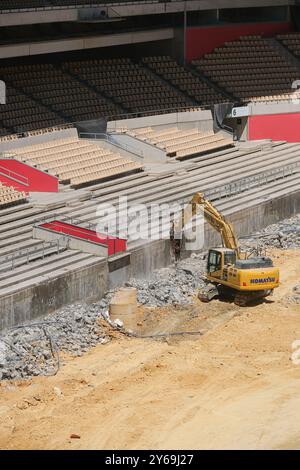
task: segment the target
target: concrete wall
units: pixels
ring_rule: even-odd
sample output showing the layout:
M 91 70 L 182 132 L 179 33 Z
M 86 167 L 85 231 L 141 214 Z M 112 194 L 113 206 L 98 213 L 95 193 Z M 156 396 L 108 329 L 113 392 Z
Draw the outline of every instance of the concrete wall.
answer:
M 143 141 L 137 138 L 124 134 L 111 134 L 111 139 L 119 146 L 125 148 L 123 149 L 131 148 L 133 152 L 135 152 L 137 157 L 139 157 L 135 159 L 143 163 L 153 162 L 157 162 L 164 163 L 167 159 L 165 151 L 153 145 Z
M 53 311 L 65 305 L 78 301 L 90 302 L 100 299 L 108 289 L 113 288 L 120 285 L 131 277 L 144 278 L 146 272 L 150 277 L 152 270 L 167 266 L 171 263 L 170 245 L 169 240 L 158 240 L 136 248 L 131 253 L 111 259 L 109 263 L 105 260 L 100 260 L 93 265 L 58 277 L 54 280 L 44 279 L 40 283 L 6 297 L 0 298 L 0 328 L 16 325 Z M 244 236 L 261 229 L 268 225 L 300 212 L 300 189 L 299 191 L 276 198 L 251 207 L 242 209 L 226 216 L 234 225 L 238 236 Z M 221 242 L 219 234 L 205 224 L 205 247 L 218 246 Z M 191 252 L 183 252 L 183 257 L 189 256 Z M 108 265 L 117 262 L 113 267 Z M 126 257 L 125 263 L 121 260 Z
M 151 126 L 149 127 L 160 129 L 176 126 L 182 129 L 187 128 L 196 127 L 202 130 L 211 130 L 213 127 L 213 122 L 211 110 L 192 110 L 190 111 L 177 112 L 155 116 L 155 119 L 153 123 L 153 116 L 137 117 L 129 117 L 126 119 L 115 121 L 111 121 L 107 123 L 107 132 L 113 132 L 120 128 L 134 129 Z
M 191 27 L 187 29 L 186 38 L 186 60 L 189 62 L 212 52 L 217 47 L 222 46 L 225 42 L 239 39 L 240 36 L 252 35 L 273 36 L 292 31 L 293 27 L 292 23 L 286 22 L 256 22 L 254 23 L 242 23 L 236 24 L 196 27 Z M 241 5 L 235 5 L 239 7 Z
M 185 7 L 187 11 L 209 10 L 221 8 L 240 8 L 247 7 L 278 6 L 291 4 L 294 5 L 294 0 L 288 0 L 284 2 L 280 0 L 195 0 L 179 1 L 151 3 L 135 2 L 122 2 L 113 4 L 112 8 L 108 7 L 108 12 L 110 16 L 117 16 L 122 17 L 151 14 L 158 15 L 168 13 L 183 12 Z M 2 13 L 3 18 L 0 25 L 8 25 L 31 24 L 47 22 L 76 21 L 80 10 L 78 7 L 71 7 L 67 9 L 62 8 L 58 9 L 48 9 L 39 11 Z
M 33 229 L 33 238 L 46 241 L 48 242 L 59 241 L 59 245 L 73 250 L 77 250 L 81 252 L 88 253 L 98 256 L 108 258 L 108 247 L 104 245 L 94 243 L 87 240 L 81 239 L 75 237 L 71 237 L 62 233 L 53 231 L 36 225 Z
M 22 324 L 27 321 L 37 318 L 52 312 L 68 304 L 78 301 L 92 302 L 100 299 L 109 288 L 107 262 L 100 261 L 86 268 L 79 269 L 60 276 L 54 279 L 45 279 L 38 284 L 33 285 L 26 289 L 21 290 L 11 295 L 0 298 L 0 329 Z
M 248 105 L 248 112 L 249 116 L 254 115 L 254 116 L 261 115 L 281 114 L 300 113 L 300 102 L 296 98 L 294 103 L 290 102 L 286 102 L 264 103 L 252 103 Z M 292 92 L 292 86 L 291 89 Z
M 277 114 L 267 115 L 249 116 L 248 121 L 248 139 L 251 140 L 272 139 L 274 141 L 300 142 L 300 113 L 291 113 L 289 114 Z
M 39 42 L 25 43 L 17 45 L 10 45 L 0 46 L 0 58 L 5 58 L 20 57 L 52 53 L 59 53 L 63 52 L 97 48 L 117 46 L 142 43 L 154 41 L 169 40 L 174 38 L 174 30 L 171 28 L 166 28 L 164 29 L 133 32 L 114 34 L 86 36 L 68 39 L 63 39 Z

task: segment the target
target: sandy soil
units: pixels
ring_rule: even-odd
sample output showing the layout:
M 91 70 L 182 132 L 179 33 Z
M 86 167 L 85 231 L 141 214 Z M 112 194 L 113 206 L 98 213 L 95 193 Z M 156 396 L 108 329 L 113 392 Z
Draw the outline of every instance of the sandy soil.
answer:
M 275 261 L 281 268 L 282 285 L 268 303 L 240 309 L 232 304 L 214 301 L 209 304 L 196 303 L 187 309 L 167 309 L 148 315 L 149 333 L 164 331 L 169 327 L 174 331 L 203 331 L 205 335 L 171 337 L 167 340 L 140 339 L 128 338 L 117 334 L 111 343 L 97 347 L 81 358 L 64 358 L 64 363 L 57 376 L 49 378 L 35 378 L 30 383 L 14 384 L 1 383 L 0 392 L 0 448 L 5 449 L 163 449 L 190 448 L 195 449 L 300 448 L 300 367 L 291 362 L 292 342 L 300 338 L 300 306 L 287 303 L 286 298 L 294 285 L 300 282 L 300 251 L 274 252 Z M 78 434 L 79 439 L 70 438 L 71 434 Z M 155 313 L 157 322 L 153 320 Z

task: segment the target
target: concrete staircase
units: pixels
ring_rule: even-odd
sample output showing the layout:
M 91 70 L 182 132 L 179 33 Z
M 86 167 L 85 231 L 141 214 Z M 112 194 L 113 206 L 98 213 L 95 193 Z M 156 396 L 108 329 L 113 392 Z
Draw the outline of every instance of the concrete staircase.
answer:
M 201 74 L 200 72 L 193 64 L 189 64 L 185 66 L 185 67 L 197 77 L 206 82 L 210 87 L 214 88 L 217 92 L 221 94 L 228 99 L 229 102 L 237 103 L 240 102 L 240 98 L 235 96 L 223 87 L 221 86 L 217 83 L 212 80 L 201 71 Z
M 194 97 L 186 92 L 181 90 L 177 87 L 172 84 L 170 80 L 167 79 L 161 75 L 156 71 L 152 70 L 147 64 L 143 62 L 139 62 L 139 65 L 145 69 L 146 69 L 148 74 L 149 74 L 157 80 L 158 80 L 166 86 L 170 87 L 171 88 L 182 96 L 183 96 L 189 101 L 191 106 L 197 106 L 201 105 Z
M 300 62 L 298 58 L 286 47 L 277 39 L 275 38 L 268 38 L 267 40 L 278 53 L 278 55 L 280 55 L 284 57 L 290 65 L 292 65 L 298 68 L 300 74 Z

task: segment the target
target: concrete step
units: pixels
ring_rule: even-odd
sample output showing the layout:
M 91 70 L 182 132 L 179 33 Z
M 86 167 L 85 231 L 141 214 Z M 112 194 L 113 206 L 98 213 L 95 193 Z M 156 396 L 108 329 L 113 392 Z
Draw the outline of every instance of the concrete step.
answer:
M 17 212 L 13 212 L 6 215 L 0 217 L 0 228 L 2 227 L 1 226 L 11 222 L 17 221 L 20 219 L 20 215 L 21 215 L 23 220 L 24 219 L 34 216 L 40 215 L 40 214 L 44 211 L 38 208 L 31 208 L 29 209 L 23 210 L 21 214 Z
M 30 266 L 36 261 L 42 259 L 48 258 L 50 256 L 66 251 L 66 248 L 60 247 L 50 246 L 46 245 L 45 247 L 33 252 L 28 252 L 28 254 L 21 255 L 15 258 L 13 253 L 1 259 L 0 269 L 0 273 L 6 273 L 9 271 L 13 272 L 13 276 L 15 276 L 15 268 L 25 265 Z M 31 270 L 28 271 L 31 272 Z
M 11 245 L 7 246 L 0 251 L 0 258 L 1 260 L 3 256 L 13 253 L 17 253 L 15 252 L 20 249 L 25 250 L 33 247 L 37 247 L 43 243 L 41 240 L 34 239 L 30 239 L 21 244 Z
M 299 192 L 299 185 L 300 181 L 299 179 L 293 183 L 295 184 L 288 184 L 283 187 L 279 186 L 275 188 L 273 193 L 263 195 L 257 194 L 257 197 L 247 201 L 243 202 L 238 206 L 238 210 L 245 210 L 254 205 L 257 205 L 267 201 L 270 201 L 282 196 Z M 224 211 L 224 216 L 231 216 L 233 209 L 229 209 L 228 211 Z
M 118 178 L 118 179 L 107 181 L 108 182 L 98 183 L 94 184 L 88 187 L 91 191 L 95 191 L 99 189 L 105 189 L 114 187 L 114 188 L 125 183 L 130 182 L 137 179 L 141 180 L 143 178 L 148 178 L 148 176 L 147 172 L 142 172 L 144 173 L 134 173 L 134 174 Z
M 12 244 L 22 243 L 27 240 L 32 239 L 32 228 L 30 229 L 26 229 L 26 232 L 23 233 L 18 235 L 9 237 L 9 239 L 6 235 L 2 240 L 0 237 L 0 254 L 3 247 L 4 248 L 11 245 Z
M 138 194 L 141 196 L 146 195 L 142 188 L 153 188 L 148 194 L 154 194 L 159 190 L 161 191 L 164 185 L 168 186 L 182 184 L 189 184 L 196 180 L 200 184 L 201 180 L 200 178 L 204 169 L 209 170 L 212 175 L 212 168 L 218 179 L 222 173 L 220 170 L 223 170 L 224 177 L 224 162 L 229 164 L 225 167 L 227 172 L 232 169 L 229 165 L 230 161 L 234 165 L 241 165 L 241 160 L 247 163 L 247 159 L 251 165 L 260 158 L 265 162 L 270 159 L 275 164 L 275 155 L 279 158 L 287 152 L 295 154 L 299 151 L 299 144 L 290 144 L 285 146 L 279 146 L 273 149 L 268 149 L 262 152 L 256 150 L 251 153 L 252 157 L 256 155 L 256 160 L 252 158 L 249 161 L 249 152 L 234 152 L 234 158 L 230 158 L 230 154 L 222 155 L 214 159 L 214 164 L 209 164 L 205 160 L 199 163 L 199 166 L 183 175 L 175 175 L 160 179 L 151 178 L 153 180 L 143 185 L 137 185 L 138 182 L 129 190 L 118 191 L 118 196 L 125 195 L 129 196 L 129 201 L 138 200 L 134 197 L 130 196 Z M 112 198 L 110 193 L 107 197 L 101 196 L 92 201 L 88 201 L 78 209 L 72 208 L 63 208 L 59 210 L 47 212 L 47 217 L 61 215 L 71 216 L 83 219 L 89 221 L 91 217 L 95 217 L 95 210 L 99 198 L 100 202 L 117 202 L 116 196 Z M 32 224 L 38 218 L 34 217 L 26 220 L 28 227 L 24 226 L 24 221 L 20 220 L 17 222 L 0 227 L 0 239 L 4 238 L 3 232 L 20 230 L 24 233 L 28 234 Z M 242 168 L 244 172 L 246 168 L 243 163 Z M 44 218 L 46 214 L 43 214 L 39 217 Z M 217 180 L 215 184 L 219 184 Z M 116 195 L 116 191 L 112 194 Z
M 220 185 L 219 176 L 220 178 L 220 170 L 223 169 L 222 178 L 222 184 L 228 183 L 233 180 L 241 178 L 241 170 L 246 171 L 248 176 L 267 171 L 271 168 L 278 168 L 283 166 L 281 153 L 277 156 L 270 154 L 268 159 L 265 157 L 261 162 L 261 153 L 249 161 L 248 154 L 241 160 L 235 160 L 233 164 L 227 166 L 225 170 L 223 163 L 215 164 L 210 171 L 206 173 L 202 173 L 202 177 L 196 172 L 189 172 L 186 176 L 176 177 L 165 183 L 152 184 L 150 189 L 137 191 L 136 187 L 134 191 L 127 192 L 128 199 L 128 203 L 137 202 L 143 203 L 153 201 L 151 202 L 164 201 L 164 196 L 169 195 L 175 197 L 181 195 L 181 188 L 185 188 L 189 187 L 196 191 L 200 191 L 205 189 L 212 188 L 216 185 Z M 95 213 L 93 209 L 92 212 L 86 210 L 84 214 L 78 211 L 72 214 L 82 220 L 91 220 L 90 213 L 95 218 Z M 291 158 L 285 158 L 284 164 L 290 164 L 300 160 L 300 156 L 292 154 Z M 103 202 L 117 203 L 117 198 L 114 200 L 103 200 Z M 160 187 L 158 192 L 158 186 Z M 208 186 L 206 185 L 212 183 Z
M 285 155 L 297 155 L 300 150 L 299 144 L 286 144 L 261 152 L 257 150 L 250 152 L 240 151 L 208 158 L 204 158 L 191 170 L 184 175 L 174 175 L 162 178 L 147 178 L 147 183 L 144 178 L 135 178 L 134 185 L 129 181 L 130 188 L 119 191 L 113 190 L 113 186 L 110 185 L 109 193 L 104 198 L 103 194 L 91 201 L 86 201 L 78 210 L 71 207 L 39 214 L 39 218 L 65 214 L 80 218 L 88 222 L 95 218 L 95 209 L 98 202 L 117 202 L 117 196 L 128 194 L 130 202 L 141 200 L 142 197 L 145 202 L 158 200 L 157 195 L 164 196 L 166 189 L 170 192 L 170 188 L 174 187 L 177 189 L 170 193 L 172 198 L 177 197 L 180 192 L 180 188 L 189 185 L 192 191 L 197 190 L 206 182 L 202 178 L 209 172 L 210 176 L 214 176 L 214 184 L 220 184 L 220 177 L 230 174 L 231 179 L 236 178 L 236 174 L 232 172 L 238 168 L 245 173 L 247 169 L 253 168 L 253 164 L 262 160 L 255 168 L 257 172 L 266 167 L 266 162 L 272 162 L 269 167 L 275 166 L 278 159 L 285 163 L 293 162 L 293 160 L 287 160 Z M 24 238 L 28 240 L 32 224 L 37 220 L 37 216 L 33 216 L 0 226 L 0 240 L 5 242 L 2 244 L 7 247 L 6 238 L 8 237 L 24 235 Z M 197 181 L 197 188 L 193 185 Z M 23 245 L 22 240 L 19 241 Z M 227 164 L 225 168 L 224 163 Z
M 252 188 L 238 195 L 225 198 L 214 201 L 214 204 L 223 215 L 228 216 L 235 212 L 252 206 L 257 204 L 257 201 L 263 202 L 270 199 L 274 199 L 279 193 L 284 194 L 298 190 L 299 192 L 300 174 L 285 178 L 284 182 L 278 181 L 272 182 L 263 187 L 257 188 Z M 167 235 L 170 228 L 169 221 L 167 221 L 163 225 L 161 215 L 156 224 L 152 225 L 151 229 L 158 229 L 158 232 L 161 236 L 163 229 Z M 140 240 L 134 241 L 128 240 L 128 247 L 131 251 L 145 242 L 141 242 Z M 179 211 L 176 211 L 177 217 L 179 217 Z
M 28 264 L 24 264 L 20 266 L 14 266 L 13 270 L 9 270 L 0 273 L 0 280 L 4 280 L 12 277 L 18 274 L 24 274 L 24 278 L 28 273 L 32 271 L 32 269 L 38 266 L 42 268 L 49 265 L 61 260 L 70 259 L 74 256 L 78 254 L 78 252 L 74 250 L 65 250 L 58 254 L 54 253 L 50 256 L 33 261 Z
M 0 221 L 3 216 L 6 216 L 11 214 L 14 214 L 21 211 L 24 212 L 24 211 L 32 209 L 32 205 L 29 203 L 25 203 L 23 204 L 19 204 L 15 206 L 11 206 L 0 210 Z
M 0 285 L 0 298 L 9 295 L 27 288 L 33 285 L 49 283 L 51 280 L 56 279 L 63 275 L 67 274 L 69 272 L 73 273 L 84 268 L 103 262 L 101 258 L 94 257 L 93 255 L 89 255 L 80 253 L 77 259 L 73 259 L 71 265 L 63 266 L 60 265 L 56 266 L 55 265 L 45 273 L 41 270 L 36 272 L 36 276 L 24 279 L 21 275 L 15 284 L 10 286 Z
M 194 193 L 200 188 L 196 182 L 195 187 L 191 186 L 184 191 L 182 189 L 180 192 L 180 198 L 181 202 L 187 203 L 191 198 Z M 157 197 L 157 201 L 151 201 L 151 202 L 168 203 L 172 204 L 176 201 L 175 196 L 171 194 L 170 195 L 170 191 L 165 193 L 167 194 L 163 198 L 163 194 L 161 194 Z M 201 190 L 205 192 L 209 189 L 214 188 L 214 182 L 211 182 L 209 177 L 206 182 L 201 185 Z M 265 186 L 258 185 L 251 190 L 255 193 Z M 93 218 L 83 217 L 83 220 L 86 220 L 87 223 L 90 218 L 91 221 L 95 220 Z M 224 177 L 224 184 L 231 181 L 230 177 L 227 181 Z M 149 201 L 145 200 L 139 202 L 144 202 L 149 207 Z M 283 180 L 277 180 L 279 181 L 278 185 L 283 184 Z M 175 188 L 175 194 L 178 195 L 178 190 L 177 192 Z M 242 193 L 241 198 L 246 192 L 246 191 Z M 297 179 L 300 176 L 296 176 Z M 123 214 L 119 214 L 119 216 L 121 215 Z
M 81 267 L 85 261 L 93 260 L 93 262 L 97 261 L 100 259 L 92 255 L 84 253 L 77 252 L 77 254 L 70 258 L 65 260 L 59 260 L 55 262 L 51 265 L 46 266 L 43 268 L 40 266 L 33 267 L 26 277 L 22 274 L 18 274 L 13 276 L 13 278 L 8 278 L 0 281 L 0 296 L 3 295 L 3 290 L 8 287 L 12 288 L 15 287 L 19 290 L 20 286 L 26 282 L 30 281 L 36 283 L 36 278 L 43 276 L 50 275 L 53 277 L 57 277 L 57 272 L 62 270 L 66 271 L 69 267 L 73 268 L 78 262 L 81 263 Z

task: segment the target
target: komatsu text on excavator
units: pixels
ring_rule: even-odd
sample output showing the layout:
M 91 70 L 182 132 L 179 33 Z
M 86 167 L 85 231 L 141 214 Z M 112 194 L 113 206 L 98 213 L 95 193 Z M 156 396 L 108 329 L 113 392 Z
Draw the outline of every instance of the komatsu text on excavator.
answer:
M 201 290 L 198 295 L 200 300 L 207 302 L 217 296 L 228 298 L 232 298 L 237 305 L 244 306 L 257 299 L 265 298 L 273 293 L 273 289 L 279 286 L 279 269 L 273 266 L 273 261 L 267 257 L 247 258 L 245 254 L 241 253 L 238 241 L 233 228 L 209 201 L 205 199 L 202 193 L 196 193 L 193 197 L 189 204 L 192 204 L 192 210 L 183 209 L 179 220 L 174 221 L 171 228 L 171 240 L 177 240 L 179 232 L 183 230 L 184 226 L 202 209 L 205 220 L 215 229 L 220 233 L 223 245 L 223 247 L 217 247 L 209 249 L 207 263 L 207 284 L 205 288 Z

